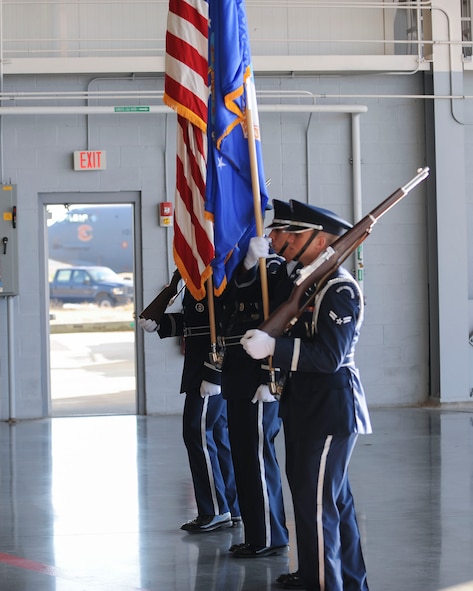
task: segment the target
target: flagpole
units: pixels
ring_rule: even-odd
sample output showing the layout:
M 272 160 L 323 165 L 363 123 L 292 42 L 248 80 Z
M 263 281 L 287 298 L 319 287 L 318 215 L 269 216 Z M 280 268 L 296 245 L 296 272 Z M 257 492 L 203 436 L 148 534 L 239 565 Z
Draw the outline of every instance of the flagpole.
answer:
M 245 87 L 247 100 L 246 119 L 251 176 L 255 219 L 257 236 L 262 237 L 264 233 L 263 219 L 261 205 L 261 198 L 256 150 L 256 143 L 252 110 L 254 106 L 253 93 L 249 92 L 248 86 L 250 82 L 250 77 L 245 83 Z M 266 319 L 269 315 L 269 300 L 266 262 L 264 258 L 260 258 L 259 264 L 264 318 Z
M 254 93 L 249 94 L 248 89 L 251 78 L 248 78 L 245 84 L 247 103 L 246 116 L 248 140 L 253 195 L 254 211 L 257 235 L 261 237 L 264 235 L 264 230 L 258 169 L 252 108 L 256 108 L 256 101 Z M 269 300 L 266 259 L 260 257 L 259 264 L 264 318 L 269 317 Z M 268 361 L 270 380 L 269 386 L 270 390 L 273 395 L 277 393 L 278 388 L 275 371 L 272 360 L 272 356 L 268 356 Z
M 213 284 L 212 275 L 210 275 L 206 281 L 207 301 L 208 304 L 209 320 L 210 337 L 211 349 L 210 353 L 212 362 L 217 366 L 220 365 L 222 360 L 219 357 L 217 350 L 217 333 L 216 329 L 215 306 Z

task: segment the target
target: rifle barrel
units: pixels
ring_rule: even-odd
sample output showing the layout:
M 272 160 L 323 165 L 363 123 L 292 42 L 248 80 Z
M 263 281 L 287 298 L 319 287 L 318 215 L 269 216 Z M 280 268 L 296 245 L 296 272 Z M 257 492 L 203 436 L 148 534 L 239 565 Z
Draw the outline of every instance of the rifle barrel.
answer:
M 304 310 L 329 277 L 342 263 L 369 235 L 376 221 L 403 198 L 416 186 L 428 176 L 430 168 L 426 167 L 417 171 L 417 175 L 393 193 L 320 254 L 316 259 L 300 270 L 299 275 L 289 299 L 278 307 L 262 324 L 259 328 L 274 337 L 281 334 L 296 322 Z M 316 290 L 312 296 L 302 301 L 302 295 L 312 285 L 316 285 Z
M 429 174 L 429 166 L 422 169 L 418 169 L 418 174 L 397 190 L 374 209 L 365 217 L 371 217 L 373 224 L 383 215 L 388 211 L 410 192 L 415 187 L 423 181 Z

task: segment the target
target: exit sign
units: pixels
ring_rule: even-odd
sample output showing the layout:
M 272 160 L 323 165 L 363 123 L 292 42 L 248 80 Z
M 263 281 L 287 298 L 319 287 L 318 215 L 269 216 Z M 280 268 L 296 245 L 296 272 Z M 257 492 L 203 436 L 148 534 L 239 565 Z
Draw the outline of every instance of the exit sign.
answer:
M 74 151 L 74 170 L 102 170 L 106 169 L 106 152 L 102 150 L 100 151 Z

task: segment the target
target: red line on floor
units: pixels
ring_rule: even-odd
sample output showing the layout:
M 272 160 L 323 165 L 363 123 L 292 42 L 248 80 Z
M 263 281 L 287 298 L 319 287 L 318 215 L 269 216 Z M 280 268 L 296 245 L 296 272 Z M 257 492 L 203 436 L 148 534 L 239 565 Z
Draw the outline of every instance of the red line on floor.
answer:
M 5 553 L 0 553 L 0 563 L 22 569 L 27 570 L 61 579 L 75 580 L 79 583 L 85 577 L 75 577 L 71 574 L 66 574 L 63 569 L 31 560 Z M 112 588 L 117 591 L 120 589 L 134 591 L 150 591 L 144 588 L 128 587 L 125 585 L 117 585 L 114 583 L 97 582 L 97 588 Z M 88 583 L 90 584 L 90 579 L 88 579 Z
M 19 557 L 4 553 L 0 553 L 0 562 L 6 564 L 20 568 L 44 574 L 51 576 L 57 576 L 57 568 L 37 562 Z

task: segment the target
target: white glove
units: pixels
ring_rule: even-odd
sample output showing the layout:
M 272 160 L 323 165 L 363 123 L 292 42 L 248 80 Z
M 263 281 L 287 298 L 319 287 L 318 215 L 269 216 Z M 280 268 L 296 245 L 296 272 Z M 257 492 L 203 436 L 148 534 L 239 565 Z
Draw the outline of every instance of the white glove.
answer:
M 248 270 L 255 266 L 260 258 L 267 258 L 269 254 L 269 241 L 267 237 L 261 237 L 257 236 L 251 238 L 249 244 L 248 250 L 244 259 L 243 263 L 244 267 Z
M 266 402 L 276 402 L 276 398 L 271 394 L 269 388 L 266 384 L 263 384 L 258 387 L 254 396 L 250 402 L 255 403 L 259 401 Z
M 221 386 L 217 384 L 214 384 L 205 380 L 203 380 L 200 387 L 200 394 L 203 399 L 207 396 L 212 396 L 221 394 Z
M 269 356 L 272 356 L 274 352 L 276 340 L 264 331 L 257 329 L 249 329 L 243 336 L 240 341 L 240 342 L 247 354 L 251 356 L 254 359 L 262 359 Z
M 138 319 L 138 323 L 141 328 L 150 333 L 155 331 L 158 329 L 158 325 L 155 320 L 149 319 L 147 319 L 139 317 Z

